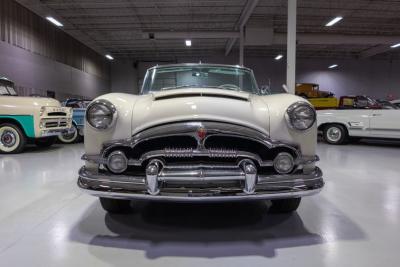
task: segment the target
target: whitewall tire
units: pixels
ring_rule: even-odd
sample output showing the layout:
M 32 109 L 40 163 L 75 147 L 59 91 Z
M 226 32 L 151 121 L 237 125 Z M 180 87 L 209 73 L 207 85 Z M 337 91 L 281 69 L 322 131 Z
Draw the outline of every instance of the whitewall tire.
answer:
M 79 137 L 79 132 L 75 125 L 72 125 L 73 131 L 72 133 L 63 133 L 58 136 L 59 141 L 66 144 L 69 144 L 77 142 L 80 136 Z
M 6 154 L 19 153 L 24 149 L 27 140 L 22 130 L 16 125 L 10 123 L 0 124 L 0 153 Z
M 323 132 L 323 137 L 326 143 L 337 145 L 343 144 L 347 141 L 348 137 L 347 129 L 342 125 L 338 124 L 330 124 L 326 126 L 325 125 Z

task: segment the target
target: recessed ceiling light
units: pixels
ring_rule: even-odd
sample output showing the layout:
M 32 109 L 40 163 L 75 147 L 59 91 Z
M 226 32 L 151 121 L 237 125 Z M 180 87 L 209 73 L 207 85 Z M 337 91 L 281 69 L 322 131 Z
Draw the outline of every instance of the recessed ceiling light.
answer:
M 341 16 L 337 17 L 334 18 L 325 25 L 325 26 L 329 27 L 332 26 L 337 23 L 343 19 L 343 17 L 339 17 Z
M 391 48 L 395 48 L 400 47 L 400 43 L 399 43 L 392 45 Z
M 327 68 L 332 69 L 338 67 L 338 65 L 336 64 L 332 64 L 334 65 L 331 65 Z
M 47 20 L 51 22 L 55 25 L 59 27 L 62 27 L 63 25 L 62 23 L 52 17 L 46 17 Z
M 191 40 L 185 40 L 185 45 L 189 47 L 193 44 L 192 43 Z
M 106 57 L 106 58 L 110 60 L 111 60 L 115 59 L 110 55 L 108 54 L 104 56 Z
M 279 60 L 283 58 L 283 56 L 284 55 L 280 54 L 276 56 L 275 59 L 275 60 Z

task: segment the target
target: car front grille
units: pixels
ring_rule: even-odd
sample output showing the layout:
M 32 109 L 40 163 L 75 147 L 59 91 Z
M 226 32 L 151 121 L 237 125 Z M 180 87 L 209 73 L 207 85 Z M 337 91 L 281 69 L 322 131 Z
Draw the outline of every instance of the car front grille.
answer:
M 237 166 L 242 160 L 250 160 L 256 164 L 260 171 L 270 171 L 273 167 L 274 158 L 281 152 L 286 152 L 292 155 L 295 160 L 299 157 L 299 152 L 295 146 L 288 145 L 283 143 L 271 141 L 267 136 L 255 130 L 239 126 L 222 123 L 208 123 L 190 124 L 188 129 L 184 128 L 183 123 L 177 123 L 177 127 L 161 126 L 151 128 L 138 134 L 127 140 L 111 142 L 110 144 L 105 144 L 102 151 L 102 157 L 105 163 L 109 154 L 116 150 L 122 151 L 129 160 L 129 167 L 127 171 L 133 173 L 137 171 L 142 173 L 144 168 L 150 161 L 155 159 L 163 161 L 165 164 L 186 166 L 189 165 L 203 165 L 218 167 L 218 165 L 233 166 Z M 197 130 L 203 127 L 207 133 L 203 136 L 199 137 Z
M 66 127 L 68 124 L 66 119 L 64 119 L 55 121 L 54 120 L 45 122 L 45 128 L 51 128 Z
M 64 112 L 50 112 L 46 114 L 49 116 L 64 116 L 68 115 Z

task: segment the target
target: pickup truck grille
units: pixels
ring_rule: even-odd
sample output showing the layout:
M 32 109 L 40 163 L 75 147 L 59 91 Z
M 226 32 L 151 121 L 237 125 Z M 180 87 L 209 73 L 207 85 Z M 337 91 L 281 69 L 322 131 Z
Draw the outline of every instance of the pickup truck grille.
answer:
M 45 128 L 49 128 L 66 127 L 67 125 L 67 120 L 63 119 L 64 120 L 54 121 L 49 121 L 45 123 Z
M 65 116 L 68 115 L 64 112 L 50 112 L 46 115 L 51 116 Z

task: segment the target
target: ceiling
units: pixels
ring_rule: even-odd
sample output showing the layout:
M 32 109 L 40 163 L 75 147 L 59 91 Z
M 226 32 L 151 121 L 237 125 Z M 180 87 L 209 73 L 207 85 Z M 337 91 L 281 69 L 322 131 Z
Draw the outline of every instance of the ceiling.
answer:
M 255 0 L 163 0 L 17 0 L 22 4 L 43 17 L 50 15 L 64 23 L 64 30 L 90 47 L 103 54 L 108 53 L 116 57 L 143 59 L 168 58 L 185 55 L 210 55 L 225 54 L 229 39 L 224 36 L 209 38 L 206 33 L 237 32 L 247 7 Z M 400 44 L 400 0 L 357 0 L 353 1 L 343 0 L 298 0 L 297 30 L 299 39 L 297 49 L 298 57 L 333 58 L 352 58 L 363 57 L 386 58 L 399 58 L 400 49 L 390 49 L 390 45 L 397 40 Z M 287 25 L 287 0 L 258 0 L 247 21 L 246 27 L 269 28 L 275 34 L 285 34 Z M 280 53 L 285 53 L 286 47 L 283 42 L 264 45 L 245 45 L 245 55 L 273 57 Z M 186 48 L 182 37 L 174 37 L 163 39 L 149 39 L 149 33 L 156 32 L 177 33 L 181 32 L 188 33 L 200 32 L 205 35 L 201 38 L 192 38 L 192 46 Z M 326 23 L 335 16 L 343 16 L 343 20 L 332 27 L 324 27 Z M 231 54 L 237 53 L 239 41 L 235 41 Z M 307 34 L 307 41 L 299 41 L 302 34 Z

